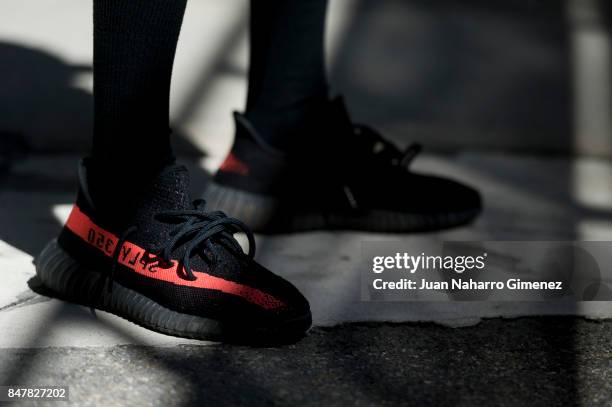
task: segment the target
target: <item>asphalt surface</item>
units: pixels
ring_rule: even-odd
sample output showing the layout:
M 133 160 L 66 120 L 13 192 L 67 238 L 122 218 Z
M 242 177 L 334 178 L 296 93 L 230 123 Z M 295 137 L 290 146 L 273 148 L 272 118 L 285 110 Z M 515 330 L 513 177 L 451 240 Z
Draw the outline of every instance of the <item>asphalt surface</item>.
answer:
M 115 406 L 138 405 L 174 406 L 193 405 L 282 405 L 286 406 L 357 405 L 422 405 L 441 406 L 474 405 L 612 405 L 612 321 L 600 322 L 568 317 L 549 318 L 493 319 L 468 328 L 447 328 L 432 324 L 352 324 L 329 328 L 315 328 L 299 343 L 277 348 L 257 348 L 223 345 L 204 346 L 148 347 L 134 345 L 94 348 L 3 349 L 0 358 L 5 383 L 24 385 L 69 385 L 71 404 Z

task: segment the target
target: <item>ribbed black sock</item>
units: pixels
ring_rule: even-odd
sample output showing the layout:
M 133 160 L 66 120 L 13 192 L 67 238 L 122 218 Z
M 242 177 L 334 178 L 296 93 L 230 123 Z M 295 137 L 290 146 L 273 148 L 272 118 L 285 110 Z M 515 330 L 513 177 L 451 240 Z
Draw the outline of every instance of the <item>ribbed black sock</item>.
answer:
M 127 173 L 139 178 L 154 173 L 174 159 L 170 143 L 169 118 L 169 98 L 172 67 L 185 8 L 187 0 L 94 0 L 94 132 L 91 165 L 95 183 L 101 183 Z
M 251 46 L 248 97 L 245 115 L 265 140 L 273 146 L 282 149 L 291 148 L 293 137 L 300 137 L 303 129 L 317 114 L 322 105 L 327 101 L 328 93 L 324 61 L 324 35 L 327 0 L 251 0 L 251 10 L 250 33 Z

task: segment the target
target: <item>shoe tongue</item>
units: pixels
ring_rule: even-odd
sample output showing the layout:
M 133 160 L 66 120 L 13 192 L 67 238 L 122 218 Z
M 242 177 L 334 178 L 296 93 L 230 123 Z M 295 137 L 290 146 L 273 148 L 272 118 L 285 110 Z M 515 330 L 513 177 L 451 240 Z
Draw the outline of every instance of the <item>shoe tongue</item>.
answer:
M 184 166 L 175 164 L 166 167 L 155 177 L 143 193 L 143 198 L 140 206 L 141 210 L 156 212 L 162 211 L 188 209 L 192 209 L 192 203 L 189 194 L 189 176 L 187 168 Z
M 172 165 L 163 169 L 153 180 L 142 193 L 142 197 L 134 215 L 134 225 L 138 227 L 138 241 L 134 243 L 144 245 L 145 247 L 156 246 L 168 240 L 168 232 L 176 226 L 174 225 L 159 221 L 156 217 L 160 212 L 177 210 L 194 209 L 189 194 L 189 175 L 186 167 L 179 165 Z

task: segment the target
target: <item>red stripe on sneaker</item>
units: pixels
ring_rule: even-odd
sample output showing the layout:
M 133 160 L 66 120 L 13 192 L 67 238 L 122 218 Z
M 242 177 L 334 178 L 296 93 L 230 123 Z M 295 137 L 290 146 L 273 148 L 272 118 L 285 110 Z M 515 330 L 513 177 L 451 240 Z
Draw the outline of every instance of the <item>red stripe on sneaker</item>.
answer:
M 178 275 L 178 261 L 172 259 L 172 266 L 168 268 L 160 268 L 154 263 L 148 265 L 140 261 L 146 250 L 130 242 L 125 242 L 120 250 L 119 263 L 127 267 L 137 273 L 146 277 L 168 282 L 176 285 L 215 290 L 243 298 L 266 309 L 274 309 L 284 306 L 283 302 L 268 294 L 258 289 L 220 278 L 197 270 L 193 270 L 197 274 L 197 279 L 193 281 L 185 280 Z M 98 226 L 74 204 L 66 225 L 69 229 L 86 242 L 99 250 L 108 257 L 112 257 L 115 250 L 118 239 L 115 235 Z

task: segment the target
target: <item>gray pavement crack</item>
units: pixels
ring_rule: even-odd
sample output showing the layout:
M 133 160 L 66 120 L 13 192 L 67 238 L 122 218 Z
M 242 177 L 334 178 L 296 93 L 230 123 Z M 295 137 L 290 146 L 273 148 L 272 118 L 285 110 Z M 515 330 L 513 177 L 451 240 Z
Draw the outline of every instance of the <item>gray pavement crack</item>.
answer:
M 26 305 L 30 305 L 36 303 L 48 301 L 49 299 L 33 292 L 28 290 L 17 295 L 17 300 L 13 302 L 6 305 L 0 307 L 0 312 L 1 312 L 16 308 Z

